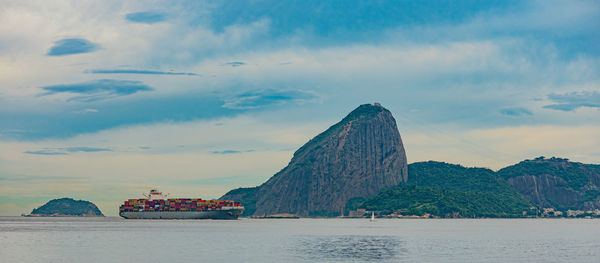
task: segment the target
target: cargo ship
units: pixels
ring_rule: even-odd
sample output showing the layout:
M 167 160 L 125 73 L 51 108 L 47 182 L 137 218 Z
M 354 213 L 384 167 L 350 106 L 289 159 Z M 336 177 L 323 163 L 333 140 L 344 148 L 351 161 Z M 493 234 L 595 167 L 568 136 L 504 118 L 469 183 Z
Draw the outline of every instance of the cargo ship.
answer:
M 129 219 L 237 219 L 244 209 L 241 203 L 232 201 L 209 200 L 181 198 L 173 199 L 165 199 L 167 195 L 164 195 L 156 189 L 152 189 L 149 194 L 143 194 L 147 198 L 139 199 L 129 199 L 122 204 L 119 209 L 119 215 L 124 218 Z

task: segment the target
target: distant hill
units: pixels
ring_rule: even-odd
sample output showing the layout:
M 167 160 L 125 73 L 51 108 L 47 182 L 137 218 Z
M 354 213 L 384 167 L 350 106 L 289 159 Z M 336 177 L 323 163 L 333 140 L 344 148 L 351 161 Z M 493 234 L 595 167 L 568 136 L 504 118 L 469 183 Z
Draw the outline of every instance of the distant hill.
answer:
M 510 198 L 509 199 L 487 192 L 458 191 L 446 190 L 434 187 L 427 187 L 404 184 L 393 189 L 384 191 L 370 198 L 363 203 L 360 207 L 372 211 L 381 211 L 383 215 L 398 212 L 405 215 L 417 215 L 421 216 L 427 213 L 435 216 L 448 218 L 453 217 L 523 217 L 522 211 L 529 211 L 529 206 L 527 202 L 520 202 Z
M 408 182 L 394 189 L 382 192 L 366 201 L 359 206 L 370 210 L 384 211 L 384 213 L 391 213 L 399 210 L 412 215 L 422 215 L 426 213 L 442 217 L 521 217 L 523 211 L 529 212 L 531 204 L 525 199 L 509 184 L 500 177 L 493 170 L 482 168 L 468 168 L 458 165 L 432 161 L 409 164 L 408 169 Z
M 287 213 L 303 216 L 335 216 L 343 214 L 347 201 L 353 198 L 373 196 L 381 191 L 395 186 L 407 179 L 407 167 L 405 151 L 394 118 L 390 112 L 378 104 L 365 104 L 358 107 L 339 122 L 315 137 L 295 152 L 293 157 L 288 165 L 255 190 L 251 189 L 235 189 L 219 199 L 237 199 L 256 208 L 254 215 L 263 215 Z M 255 206 L 250 203 L 256 199 Z
M 55 199 L 48 202 L 42 206 L 33 210 L 29 216 L 103 216 L 103 215 L 96 205 L 88 201 L 80 200 L 75 200 L 71 198 L 63 198 L 59 199 Z
M 408 166 L 408 183 L 419 186 L 424 186 L 437 187 L 442 189 L 460 191 L 489 192 L 499 194 L 508 194 L 513 195 L 518 193 L 507 182 L 500 177 L 492 170 L 485 168 L 469 168 L 459 165 L 442 162 L 431 161 L 419 162 L 413 163 Z
M 541 157 L 531 160 L 526 160 L 495 172 L 485 168 L 468 168 L 458 165 L 434 161 L 411 163 L 408 167 L 408 180 L 392 189 L 385 190 L 376 195 L 350 198 L 345 205 L 345 215 L 351 210 L 362 208 L 390 213 L 398 211 L 410 214 L 420 215 L 427 213 L 442 217 L 450 216 L 473 217 L 519 217 L 525 210 L 530 216 L 537 212 L 530 207 L 545 208 L 553 208 L 564 211 L 568 209 L 579 210 L 600 209 L 600 165 L 571 162 L 567 159 Z M 253 209 L 258 188 L 243 188 L 229 192 L 241 198 L 242 202 Z
M 571 209 L 583 209 L 587 210 L 596 209 L 600 209 L 600 165 L 588 164 L 584 164 L 576 162 L 571 162 L 567 159 L 551 157 L 553 158 L 538 157 L 532 160 L 526 160 L 519 163 L 502 169 L 498 171 L 498 175 L 503 178 L 525 197 L 540 208 L 551 207 L 562 210 Z

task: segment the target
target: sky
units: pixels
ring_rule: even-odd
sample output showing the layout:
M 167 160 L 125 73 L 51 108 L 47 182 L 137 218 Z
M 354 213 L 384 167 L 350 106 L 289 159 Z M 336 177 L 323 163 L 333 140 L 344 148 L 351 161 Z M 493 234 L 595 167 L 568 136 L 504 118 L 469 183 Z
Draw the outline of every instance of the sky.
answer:
M 254 0 L 244 1 L 25 1 L 1 0 L 0 15 L 0 215 L 21 215 L 54 198 L 68 197 L 93 201 L 107 215 L 116 216 L 119 203 L 156 187 L 174 197 L 217 198 L 232 188 L 260 185 L 286 165 L 297 148 L 338 121 L 361 104 L 379 102 L 393 113 L 402 137 L 409 163 L 430 160 L 497 169 L 540 156 L 558 156 L 585 163 L 600 163 L 600 1 L 473 1 L 415 0 L 397 1 L 315 0 L 293 1 Z

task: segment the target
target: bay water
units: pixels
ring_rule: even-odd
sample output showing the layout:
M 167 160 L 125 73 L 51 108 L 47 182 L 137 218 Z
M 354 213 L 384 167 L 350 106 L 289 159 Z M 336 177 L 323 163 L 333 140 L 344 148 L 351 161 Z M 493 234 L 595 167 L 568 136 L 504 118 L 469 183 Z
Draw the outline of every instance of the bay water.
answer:
M 249 262 L 520 262 L 600 262 L 600 220 L 596 219 L 381 219 L 371 222 L 367 219 L 243 219 L 227 221 L 215 220 L 127 220 L 115 217 L 93 218 L 46 218 L 0 217 L 0 262 Z

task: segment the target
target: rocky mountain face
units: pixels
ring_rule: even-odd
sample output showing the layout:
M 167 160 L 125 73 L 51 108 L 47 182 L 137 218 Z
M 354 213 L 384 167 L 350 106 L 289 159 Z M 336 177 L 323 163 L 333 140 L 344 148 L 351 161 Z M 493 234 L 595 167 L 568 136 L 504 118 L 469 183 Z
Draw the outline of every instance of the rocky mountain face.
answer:
M 349 199 L 359 197 L 368 197 L 406 181 L 408 176 L 406 155 L 395 120 L 390 112 L 378 104 L 366 104 L 358 107 L 342 120 L 314 138 L 297 150 L 289 164 L 259 187 L 248 191 L 237 189 L 226 194 L 220 199 L 233 199 L 237 196 L 237 200 L 256 199 L 255 215 L 264 215 L 282 213 L 296 214 L 302 216 L 334 216 L 342 214 Z
M 526 198 L 539 207 L 553 207 L 559 209 L 593 209 L 600 208 L 600 165 L 586 164 L 571 162 L 567 159 L 557 158 L 548 158 L 540 157 L 535 159 L 523 161 L 515 165 L 504 168 L 497 172 L 502 177 Z
M 59 199 L 55 199 L 48 202 L 42 206 L 33 210 L 29 216 L 103 216 L 103 215 L 96 205 L 88 201 L 80 200 L 76 200 L 69 198 L 63 198 Z

